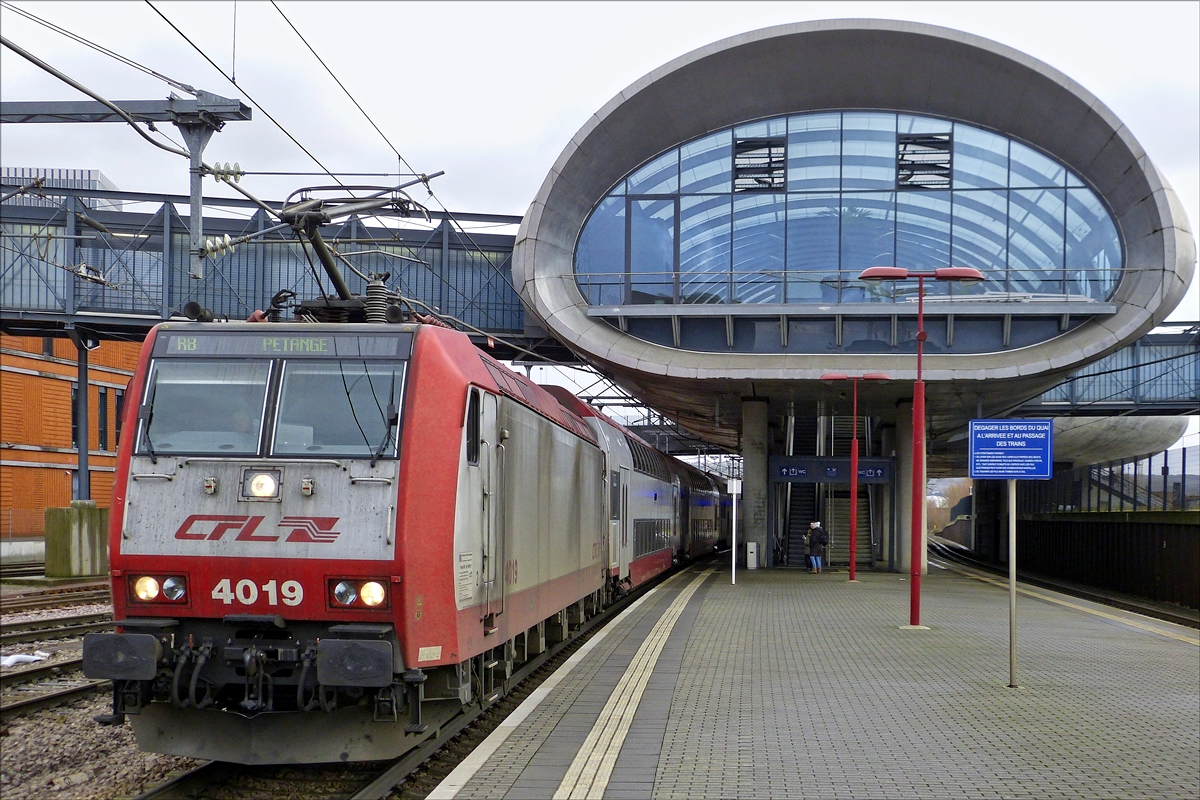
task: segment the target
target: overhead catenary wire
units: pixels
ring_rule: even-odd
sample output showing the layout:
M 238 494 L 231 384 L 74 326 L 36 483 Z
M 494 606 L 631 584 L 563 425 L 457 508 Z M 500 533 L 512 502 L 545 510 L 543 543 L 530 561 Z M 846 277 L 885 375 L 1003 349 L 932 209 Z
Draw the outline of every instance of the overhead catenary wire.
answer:
M 331 178 L 341 186 L 341 180 L 332 172 L 288 130 L 277 120 L 270 113 L 227 73 L 210 58 L 206 52 L 202 49 L 149 0 L 145 0 L 147 5 L 200 55 L 229 82 L 240 90 L 242 94 L 282 132 Z
M 275 1 L 270 2 L 307 48 L 393 152 L 404 166 L 415 174 L 419 174 L 393 144 L 341 81 L 287 16 Z M 504 274 L 495 264 L 487 253 L 471 236 L 440 199 L 426 181 L 424 187 L 445 213 L 452 224 L 457 227 L 459 232 L 484 259 L 493 272 L 500 277 L 502 281 L 515 290 L 510 277 Z
M 417 174 L 412 167 L 365 110 L 296 27 L 275 1 L 271 0 L 272 5 L 305 46 L 342 90 L 369 123 L 381 137 L 397 157 L 413 174 Z

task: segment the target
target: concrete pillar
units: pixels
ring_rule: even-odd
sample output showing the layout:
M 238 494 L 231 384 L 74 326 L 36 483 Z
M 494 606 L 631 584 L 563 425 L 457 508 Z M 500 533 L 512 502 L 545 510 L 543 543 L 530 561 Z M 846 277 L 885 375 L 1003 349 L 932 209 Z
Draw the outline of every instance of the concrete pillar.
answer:
M 757 543 L 759 566 L 763 565 L 769 551 L 768 512 L 768 455 L 769 439 L 768 422 L 769 402 L 764 398 L 742 398 L 742 431 L 743 491 L 740 509 L 742 516 L 740 531 L 744 536 L 744 541 Z
M 108 510 L 96 507 L 94 501 L 72 501 L 70 508 L 47 508 L 44 513 L 45 525 L 45 575 L 49 578 L 60 578 L 105 575 L 109 572 L 108 543 L 107 530 Z

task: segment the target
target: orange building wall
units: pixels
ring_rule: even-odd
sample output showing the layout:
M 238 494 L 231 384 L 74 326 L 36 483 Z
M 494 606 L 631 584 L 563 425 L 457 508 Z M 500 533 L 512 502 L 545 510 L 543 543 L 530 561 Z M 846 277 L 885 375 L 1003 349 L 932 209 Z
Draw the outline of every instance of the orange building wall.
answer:
M 70 339 L 53 339 L 53 356 L 44 355 L 41 337 L 17 337 L 0 334 L 0 537 L 40 536 L 43 532 L 44 508 L 68 506 L 72 498 L 72 475 L 79 457 L 71 442 L 71 396 L 77 374 L 76 349 Z M 117 391 L 126 387 L 138 360 L 141 342 L 104 342 L 89 354 L 89 456 L 91 496 L 101 508 L 110 505 L 117 440 Z M 100 388 L 106 389 L 108 434 L 106 448 L 100 450 L 98 415 Z

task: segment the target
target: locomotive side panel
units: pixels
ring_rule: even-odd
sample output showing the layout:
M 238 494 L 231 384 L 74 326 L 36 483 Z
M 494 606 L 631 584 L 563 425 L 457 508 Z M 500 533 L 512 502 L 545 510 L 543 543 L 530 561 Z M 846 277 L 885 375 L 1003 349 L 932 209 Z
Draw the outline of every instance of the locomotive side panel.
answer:
M 506 588 L 505 629 L 510 637 L 603 586 L 605 523 L 603 503 L 603 453 L 596 447 L 509 399 L 500 400 L 500 426 L 509 432 L 502 449 L 503 521 L 506 577 L 512 581 Z

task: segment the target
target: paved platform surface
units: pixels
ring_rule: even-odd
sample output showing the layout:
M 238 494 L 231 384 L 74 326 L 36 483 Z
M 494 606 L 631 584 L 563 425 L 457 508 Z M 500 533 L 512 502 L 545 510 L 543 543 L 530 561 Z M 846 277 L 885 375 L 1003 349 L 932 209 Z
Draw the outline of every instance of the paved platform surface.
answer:
M 1008 600 L 1005 582 L 931 560 L 930 574 L 923 584 L 923 619 L 929 630 L 907 630 L 908 582 L 896 574 L 865 573 L 852 585 L 843 573 L 738 570 L 738 584 L 731 587 L 728 567 L 695 566 L 665 583 L 586 644 L 436 789 L 431 798 L 745 798 L 1200 797 L 1200 642 L 1197 631 L 1024 585 L 1018 598 L 1018 689 L 1008 688 Z

